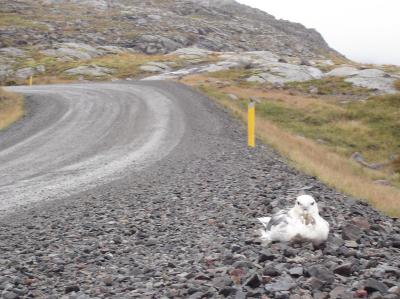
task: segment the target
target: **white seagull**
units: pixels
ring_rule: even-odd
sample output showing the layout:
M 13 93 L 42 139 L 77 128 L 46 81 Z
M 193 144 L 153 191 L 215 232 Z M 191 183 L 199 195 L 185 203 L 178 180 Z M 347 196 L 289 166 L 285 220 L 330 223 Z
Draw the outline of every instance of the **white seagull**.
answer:
M 295 206 L 289 210 L 283 210 L 278 212 L 270 217 L 257 218 L 266 227 L 261 230 L 261 238 L 268 243 L 275 241 L 286 242 L 297 240 L 303 240 L 312 241 L 314 245 L 318 246 L 327 240 L 329 232 L 329 223 L 320 216 L 317 204 L 312 196 L 308 195 L 302 195 L 297 197 Z

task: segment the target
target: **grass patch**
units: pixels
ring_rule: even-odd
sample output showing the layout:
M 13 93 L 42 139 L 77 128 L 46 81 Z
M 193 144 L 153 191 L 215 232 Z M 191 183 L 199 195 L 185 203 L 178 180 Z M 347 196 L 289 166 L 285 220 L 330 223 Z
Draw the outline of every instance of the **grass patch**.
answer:
M 17 120 L 23 115 L 23 100 L 22 96 L 13 93 L 7 92 L 0 87 L 0 130 L 4 129 Z
M 136 77 L 145 74 L 141 69 L 140 71 L 140 66 L 149 62 L 173 62 L 175 66 L 179 66 L 183 64 L 183 61 L 174 56 L 156 55 L 134 54 L 119 54 L 121 55 L 104 56 L 106 57 L 96 58 L 90 61 L 90 64 L 95 64 L 99 66 L 104 67 L 111 68 L 116 70 L 114 76 L 119 78 Z
M 34 84 L 44 84 L 76 81 L 82 77 L 88 80 L 105 80 L 112 77 L 121 79 L 126 78 L 139 78 L 150 74 L 141 70 L 140 66 L 149 62 L 163 62 L 169 65 L 173 68 L 184 67 L 186 61 L 175 56 L 171 55 L 151 55 L 127 53 L 121 54 L 103 56 L 84 61 L 61 61 L 54 57 L 49 57 L 44 55 L 37 51 L 26 49 L 32 59 L 19 58 L 14 66 L 14 69 L 43 66 L 45 67 L 45 72 L 34 76 Z M 96 65 L 100 67 L 106 67 L 114 70 L 113 74 L 100 77 L 73 75 L 67 75 L 64 71 L 81 66 L 87 66 L 89 65 Z M 8 78 L 4 82 L 0 82 L 5 85 L 23 85 L 27 84 L 27 80 L 22 80 L 14 78 Z
M 400 91 L 400 78 L 398 81 L 397 79 L 394 83 L 394 87 L 399 91 Z
M 322 95 L 333 95 L 337 94 L 348 95 L 362 95 L 367 96 L 371 93 L 368 89 L 360 87 L 355 86 L 351 83 L 347 82 L 342 78 L 336 77 L 327 77 L 325 78 L 319 79 L 302 82 L 290 82 L 285 85 L 287 89 L 288 88 L 298 90 L 304 93 L 309 93 L 313 89 L 317 88 L 317 94 Z
M 24 18 L 19 15 L 13 14 L 0 14 L 0 27 L 13 27 L 30 28 L 47 31 L 48 27 L 44 24 L 41 24 Z
M 258 137 L 278 150 L 281 154 L 289 159 L 294 166 L 311 175 L 316 176 L 328 185 L 340 191 L 368 201 L 375 207 L 392 216 L 400 216 L 400 190 L 395 187 L 379 185 L 373 182 L 377 180 L 389 180 L 394 184 L 400 186 L 399 174 L 393 174 L 393 169 L 400 169 L 400 158 L 392 163 L 393 167 L 379 171 L 364 168 L 349 159 L 352 152 L 359 151 L 372 162 L 380 162 L 389 161 L 389 154 L 395 154 L 400 152 L 400 137 L 398 132 L 400 116 L 400 95 L 391 95 L 370 98 L 366 101 L 361 101 L 344 104 L 298 95 L 291 95 L 285 91 L 265 90 L 253 88 L 243 88 L 236 86 L 220 87 L 216 85 L 206 76 L 200 77 L 194 78 L 187 77 L 181 81 L 198 88 L 245 122 L 247 117 L 246 110 L 249 96 L 257 95 L 259 102 L 257 106 L 257 131 Z M 235 94 L 240 99 L 235 101 L 229 98 L 228 93 Z

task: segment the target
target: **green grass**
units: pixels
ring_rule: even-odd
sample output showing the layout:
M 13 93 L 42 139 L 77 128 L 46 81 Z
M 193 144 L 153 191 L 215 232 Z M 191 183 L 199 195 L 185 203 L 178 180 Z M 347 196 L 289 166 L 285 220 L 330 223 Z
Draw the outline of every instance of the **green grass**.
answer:
M 214 78 L 223 80 L 227 80 L 236 81 L 245 79 L 249 77 L 255 73 L 253 70 L 249 70 L 241 68 L 235 68 L 233 69 L 232 69 L 220 71 L 209 73 L 208 76 Z
M 43 24 L 37 23 L 30 20 L 14 14 L 6 14 L 0 13 L 0 27 L 17 27 L 30 28 L 47 31 L 47 26 Z
M 339 94 L 346 95 L 369 95 L 370 93 L 369 89 L 354 86 L 352 83 L 346 82 L 343 78 L 333 77 L 327 77 L 325 78 L 319 79 L 302 82 L 290 82 L 286 84 L 286 88 L 298 90 L 302 92 L 307 93 L 313 88 L 318 88 L 318 95 L 335 95 Z
M 384 162 L 388 160 L 389 156 L 400 152 L 400 95 L 390 95 L 386 96 L 374 97 L 364 102 L 354 102 L 347 104 L 316 105 L 312 107 L 306 106 L 303 110 L 286 103 L 272 100 L 268 101 L 264 101 L 258 105 L 258 113 L 282 127 L 289 130 L 294 133 L 319 141 L 331 147 L 337 152 L 348 157 L 353 153 L 357 151 L 362 153 L 369 160 L 375 162 Z

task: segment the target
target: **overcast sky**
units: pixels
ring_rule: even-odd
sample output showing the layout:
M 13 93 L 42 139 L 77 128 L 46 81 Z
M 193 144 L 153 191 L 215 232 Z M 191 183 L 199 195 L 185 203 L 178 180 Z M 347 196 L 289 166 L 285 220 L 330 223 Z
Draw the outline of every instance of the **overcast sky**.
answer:
M 400 0 L 237 0 L 238 2 L 259 8 L 273 15 L 277 18 L 301 23 L 307 27 L 317 29 L 323 36 L 330 46 L 337 50 L 351 59 L 361 62 L 387 64 L 396 64 L 400 65 Z

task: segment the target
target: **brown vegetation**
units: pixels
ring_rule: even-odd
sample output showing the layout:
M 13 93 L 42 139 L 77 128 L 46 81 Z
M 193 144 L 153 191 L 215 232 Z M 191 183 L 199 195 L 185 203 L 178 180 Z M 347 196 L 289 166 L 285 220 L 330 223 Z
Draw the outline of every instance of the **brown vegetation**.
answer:
M 8 92 L 7 92 L 0 88 L 0 130 L 1 130 L 7 127 L 12 123 L 19 119 L 23 114 L 23 103 L 22 96 Z

